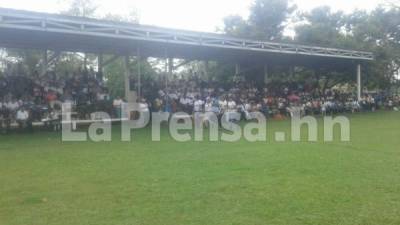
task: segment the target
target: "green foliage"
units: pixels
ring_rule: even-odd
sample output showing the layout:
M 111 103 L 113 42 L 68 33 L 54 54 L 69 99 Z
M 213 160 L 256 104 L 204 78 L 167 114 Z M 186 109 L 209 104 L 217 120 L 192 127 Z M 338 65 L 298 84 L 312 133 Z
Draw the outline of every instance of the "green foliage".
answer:
M 290 4 L 290 0 L 255 0 L 250 9 L 250 15 L 248 21 L 237 15 L 228 16 L 224 20 L 225 25 L 224 30 L 227 34 L 238 37 L 262 40 L 278 40 L 282 39 L 282 34 L 285 28 L 285 24 L 297 6 Z
M 118 59 L 106 67 L 104 69 L 104 73 L 106 81 L 107 86 L 110 91 L 111 96 L 117 97 L 118 96 L 122 97 L 125 96 L 124 91 L 124 75 L 125 77 L 124 70 L 124 60 L 121 58 L 122 59 Z
M 296 34 L 295 41 L 303 44 L 318 45 L 339 48 L 369 51 L 373 52 L 375 56 L 375 60 L 367 64 L 363 67 L 363 76 L 364 84 L 371 88 L 387 89 L 393 81 L 395 75 L 399 69 L 400 61 L 400 40 L 398 23 L 400 25 L 400 9 L 379 7 L 370 13 L 363 11 L 356 11 L 348 15 L 338 12 L 332 12 L 329 7 L 319 7 L 308 13 L 301 14 L 301 20 L 302 24 L 296 27 Z M 344 83 L 354 81 L 354 73 L 351 69 L 334 75 L 331 79 Z M 329 74 L 321 74 L 326 78 L 330 76 Z
M 14 72 L 26 74 L 30 74 L 34 71 L 40 69 L 40 64 L 42 60 L 43 56 L 43 52 L 41 51 L 36 50 L 18 49 L 7 49 L 6 52 L 7 53 L 4 57 L 14 58 L 13 59 L 17 66 L 15 66 L 12 68 Z
M 252 30 L 252 37 L 257 39 L 266 40 L 281 40 L 282 36 L 287 21 L 296 8 L 296 6 L 290 4 L 290 0 L 255 0 L 250 10 L 250 15 L 248 23 Z
M 102 18 L 108 20 L 113 21 L 124 22 L 131 23 L 135 23 L 135 24 L 139 23 L 139 16 L 137 11 L 133 10 L 126 16 L 113 14 L 108 13 Z
M 95 5 L 93 0 L 70 0 L 69 3 L 70 4 L 69 8 L 65 11 L 62 12 L 62 14 L 70 15 L 71 16 L 90 17 L 95 17 L 95 14 L 98 7 L 99 6 Z
M 365 13 L 359 13 L 352 16 L 348 22 L 352 26 L 353 34 L 352 36 L 360 46 L 364 49 L 374 52 L 375 56 L 375 61 L 369 64 L 366 72 L 371 84 L 382 88 L 390 86 L 395 80 L 395 74 L 399 71 L 400 67 L 400 8 L 387 8 L 379 7 L 369 14 Z
M 316 8 L 308 13 L 303 13 L 300 18 L 302 23 L 306 23 L 304 25 L 300 25 L 295 28 L 296 34 L 295 41 L 299 43 L 306 44 L 310 44 L 322 46 L 335 47 L 342 47 L 339 40 L 344 39 L 344 34 L 342 33 L 342 29 L 344 25 L 343 13 L 341 12 L 332 13 L 330 8 L 326 6 L 322 7 Z
M 225 17 L 224 20 L 224 27 L 223 32 L 224 32 L 229 35 L 236 37 L 243 37 L 248 38 L 250 33 L 250 28 L 247 23 L 241 16 L 237 15 L 230 15 L 232 16 Z
M 287 24 L 285 21 L 296 19 L 295 34 L 293 42 L 303 44 L 348 49 L 370 51 L 374 53 L 375 60 L 363 66 L 363 84 L 371 88 L 387 89 L 397 81 L 395 77 L 400 67 L 400 6 L 394 2 L 384 7 L 379 7 L 371 12 L 357 11 L 347 14 L 340 11 L 334 12 L 327 6 L 319 7 L 305 13 L 299 13 L 297 18 L 292 16 L 295 8 L 289 1 L 271 0 L 255 0 L 251 8 L 249 19 L 246 20 L 239 16 L 232 16 L 226 17 L 224 30 L 227 34 L 239 37 L 269 40 L 284 40 L 281 35 Z M 308 68 L 304 68 L 298 73 L 303 73 L 302 77 L 313 80 L 318 88 L 322 90 L 339 84 L 355 82 L 355 69 L 351 67 L 344 68 L 328 67 L 318 64 Z M 277 80 L 286 81 L 285 72 L 274 69 Z
M 121 97 L 125 96 L 124 91 L 125 64 L 124 59 L 121 57 L 116 60 L 108 65 L 104 69 L 104 73 L 106 81 L 107 86 L 110 91 L 111 96 L 115 97 L 119 96 Z M 150 63 L 146 60 L 140 60 L 140 70 L 142 75 L 141 78 L 141 82 L 146 83 L 147 81 L 155 79 L 157 76 L 157 72 Z M 131 57 L 130 60 L 129 67 L 130 75 L 130 79 L 134 81 L 133 84 L 135 85 L 130 89 L 137 90 L 138 79 L 139 63 L 137 57 Z

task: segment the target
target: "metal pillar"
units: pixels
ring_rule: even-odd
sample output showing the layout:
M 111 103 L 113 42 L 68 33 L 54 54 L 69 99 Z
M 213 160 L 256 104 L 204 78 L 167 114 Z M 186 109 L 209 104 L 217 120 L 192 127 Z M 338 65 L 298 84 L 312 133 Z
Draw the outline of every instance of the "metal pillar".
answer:
M 239 75 L 241 71 L 240 64 L 236 63 L 235 66 L 235 75 Z
M 361 101 L 362 93 L 361 75 L 361 64 L 357 64 L 357 97 L 358 101 Z
M 166 48 L 164 50 L 164 57 L 165 61 L 164 68 L 164 73 L 165 73 L 164 78 L 165 80 L 164 79 L 165 85 L 165 91 L 167 91 L 168 85 L 168 64 L 169 66 L 168 57 L 168 52 Z
M 130 76 L 129 61 L 129 57 L 127 54 L 124 59 L 124 75 L 125 91 L 125 99 L 127 100 L 129 99 L 130 87 Z
M 140 48 L 138 48 L 137 51 L 137 61 L 138 59 L 137 67 L 138 79 L 137 94 L 139 101 L 140 101 L 142 97 L 141 90 L 141 60 L 142 60 L 140 52 Z
M 170 58 L 167 59 L 166 68 L 166 87 L 168 87 L 168 78 L 171 78 L 173 73 L 173 69 L 174 63 L 173 65 L 174 59 L 170 57 Z
M 46 50 L 45 49 L 43 53 L 42 66 L 42 70 L 41 75 L 45 75 L 47 73 L 48 65 L 48 51 Z
M 84 70 L 87 70 L 87 55 L 88 54 L 84 53 Z
M 103 54 L 99 54 L 98 57 L 98 72 L 102 74 L 103 74 L 103 60 L 104 62 L 103 58 Z

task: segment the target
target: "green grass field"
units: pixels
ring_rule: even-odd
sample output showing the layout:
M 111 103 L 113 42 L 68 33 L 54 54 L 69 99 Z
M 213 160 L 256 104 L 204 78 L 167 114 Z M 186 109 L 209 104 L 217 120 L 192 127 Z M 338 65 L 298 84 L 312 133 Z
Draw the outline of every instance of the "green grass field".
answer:
M 260 224 L 289 225 L 305 224 L 378 225 L 400 224 L 400 112 L 378 112 L 351 116 L 351 142 L 311 143 L 306 142 L 294 143 L 289 142 L 279 143 L 270 140 L 274 131 L 289 131 L 289 121 L 269 123 L 270 142 L 266 143 L 250 143 L 243 140 L 237 143 L 201 142 L 177 143 L 164 133 L 162 142 L 150 142 L 150 129 L 135 132 L 132 144 L 119 141 L 120 134 L 115 131 L 113 143 L 62 143 L 59 134 L 40 132 L 32 134 L 13 134 L 0 137 L 0 225 L 129 225 L 178 225 L 182 224 L 213 225 L 235 224 L 252 225 Z

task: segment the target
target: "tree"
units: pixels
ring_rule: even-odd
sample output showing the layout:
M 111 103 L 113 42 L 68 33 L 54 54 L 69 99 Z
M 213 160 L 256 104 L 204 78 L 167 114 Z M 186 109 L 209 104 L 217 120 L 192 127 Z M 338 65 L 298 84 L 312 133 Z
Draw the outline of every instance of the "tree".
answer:
M 250 8 L 250 14 L 247 20 L 238 15 L 232 15 L 224 18 L 224 26 L 222 30 L 225 34 L 235 37 L 260 40 L 269 41 L 281 41 L 285 39 L 283 32 L 285 29 L 288 21 L 295 11 L 297 7 L 291 3 L 291 0 L 254 0 Z M 216 79 L 225 79 L 234 75 L 234 65 L 225 62 L 225 63 L 220 62 L 213 66 L 211 75 L 219 77 Z M 262 70 L 256 70 L 249 68 L 243 68 L 253 73 L 257 73 L 256 75 L 262 76 Z
M 124 96 L 124 81 L 125 83 L 124 76 L 125 74 L 124 67 L 125 69 L 124 60 L 121 56 L 120 58 L 116 60 L 112 63 L 104 68 L 104 73 L 106 81 L 107 86 L 110 91 L 111 96 L 117 97 L 118 96 Z M 136 90 L 137 88 L 138 82 L 138 77 L 137 77 L 139 65 L 140 65 L 141 75 L 141 83 L 145 86 L 151 83 L 150 81 L 156 78 L 158 74 L 151 63 L 147 60 L 141 60 L 139 64 L 138 58 L 132 56 L 128 67 L 130 72 L 131 77 L 130 78 L 133 82 L 133 86 L 130 88 Z M 151 93 L 146 93 L 146 96 L 150 96 Z M 149 91 L 156 93 L 155 91 L 150 89 Z M 145 89 L 144 92 L 149 89 Z
M 71 0 L 69 5 L 70 5 L 68 9 L 65 11 L 63 11 L 60 13 L 72 16 L 89 17 L 93 18 L 94 16 L 95 18 L 96 9 L 97 11 L 98 6 L 94 4 L 95 3 L 91 0 Z
M 296 35 L 294 41 L 301 44 L 322 46 L 329 47 L 347 49 L 352 49 L 356 50 L 361 48 L 350 34 L 351 32 L 351 27 L 347 23 L 346 16 L 340 11 L 334 12 L 327 6 L 322 6 L 305 13 L 300 14 L 298 24 L 295 28 Z M 332 66 L 319 63 L 315 63 L 305 72 L 310 76 L 314 83 L 314 87 L 320 94 L 325 92 L 326 89 L 329 89 L 339 84 L 351 83 L 355 83 L 354 69 L 355 67 L 348 66 L 340 69 L 338 64 Z M 312 72 L 308 72 L 310 68 Z
M 343 13 L 339 11 L 340 12 L 332 12 L 329 6 L 323 6 L 314 9 L 310 12 L 304 13 L 300 15 L 300 19 L 301 25 L 296 26 L 295 29 L 296 32 L 295 39 L 296 42 L 304 44 L 309 44 L 322 46 L 335 47 L 341 47 L 340 40 L 345 38 L 344 34 L 342 33 L 344 25 Z
M 223 32 L 229 35 L 234 37 L 249 38 L 251 37 L 250 27 L 248 24 L 248 22 L 238 15 L 230 15 L 232 16 L 225 17 L 224 20 L 224 27 Z
M 233 15 L 229 16 L 224 19 L 224 32 L 229 35 L 244 38 L 249 38 L 270 41 L 276 41 L 282 39 L 283 32 L 287 21 L 297 7 L 289 2 L 292 2 L 289 0 L 255 0 L 250 9 L 250 15 L 248 21 L 237 15 Z
M 385 2 L 388 7 L 388 8 L 399 9 L 400 9 L 400 0 L 386 0 Z
M 130 23 L 139 24 L 139 16 L 136 10 L 132 10 L 129 14 L 125 16 L 123 15 L 112 14 L 110 13 L 106 14 L 103 18 L 104 19 L 112 21 L 123 22 Z
M 296 9 L 295 5 L 290 4 L 290 0 L 256 0 L 252 5 L 250 10 L 250 14 L 248 22 L 249 25 L 252 29 L 252 34 L 253 38 L 272 41 L 281 39 L 288 19 Z
M 379 7 L 370 13 L 363 11 L 355 11 L 350 14 L 346 15 L 341 12 L 333 12 L 327 6 L 314 9 L 310 12 L 301 15 L 301 25 L 296 26 L 296 32 L 295 41 L 304 44 L 316 45 L 346 49 L 370 51 L 374 53 L 375 60 L 367 64 L 363 68 L 363 83 L 369 87 L 387 89 L 390 85 L 394 78 L 395 73 L 399 70 L 400 61 L 400 54 L 399 45 L 400 37 L 399 33 L 400 15 L 400 10 L 395 8 L 389 8 Z M 326 80 L 330 80 L 331 84 L 354 82 L 354 68 L 333 75 L 328 73 L 318 74 L 319 78 Z
M 7 57 L 9 57 L 13 58 L 16 65 L 18 65 L 18 73 L 22 73 L 17 75 L 28 74 L 32 74 L 34 70 L 39 70 L 40 65 L 42 58 L 42 54 L 44 54 L 40 51 L 35 50 L 19 49 L 9 49 L 5 50 Z
M 369 14 L 365 13 L 357 16 L 353 15 L 350 17 L 349 22 L 352 28 L 352 35 L 357 43 L 361 43 L 364 49 L 374 52 L 375 60 L 369 64 L 365 71 L 370 84 L 370 85 L 387 89 L 396 79 L 395 75 L 397 74 L 400 68 L 400 8 L 393 7 L 393 8 L 378 7 Z

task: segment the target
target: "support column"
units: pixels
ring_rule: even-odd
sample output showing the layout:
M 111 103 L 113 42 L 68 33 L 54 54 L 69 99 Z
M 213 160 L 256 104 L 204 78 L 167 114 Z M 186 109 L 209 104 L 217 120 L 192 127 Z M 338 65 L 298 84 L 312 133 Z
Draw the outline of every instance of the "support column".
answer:
M 236 63 L 235 66 L 235 75 L 239 75 L 240 73 L 241 67 L 240 69 L 240 64 Z
M 84 70 L 87 70 L 87 55 L 88 54 L 84 53 Z
M 129 57 L 127 54 L 124 59 L 124 76 L 125 92 L 125 99 L 127 100 L 129 99 L 130 87 L 130 76 L 129 61 Z
M 361 64 L 358 64 L 357 67 L 357 97 L 358 101 L 361 101 L 362 93 L 361 75 Z
M 174 59 L 170 57 L 171 58 L 168 58 L 167 66 L 168 68 L 167 77 L 166 81 L 168 81 L 168 78 L 171 78 L 173 74 L 174 63 Z
M 168 86 L 168 59 L 165 55 L 164 72 L 164 85 L 165 87 L 164 86 L 165 90 L 166 90 Z
M 140 101 L 142 97 L 141 88 L 141 64 L 142 58 L 140 53 L 140 49 L 138 47 L 137 52 L 137 57 L 138 63 L 137 67 L 139 68 L 137 68 L 138 72 L 137 70 L 138 76 L 138 81 L 137 94 L 139 101 Z
M 103 54 L 100 53 L 98 56 L 98 72 L 102 74 L 103 74 Z
M 48 51 L 46 50 L 45 49 L 43 53 L 42 64 L 42 68 L 41 68 L 42 70 L 41 75 L 45 75 L 47 73 L 48 65 Z

